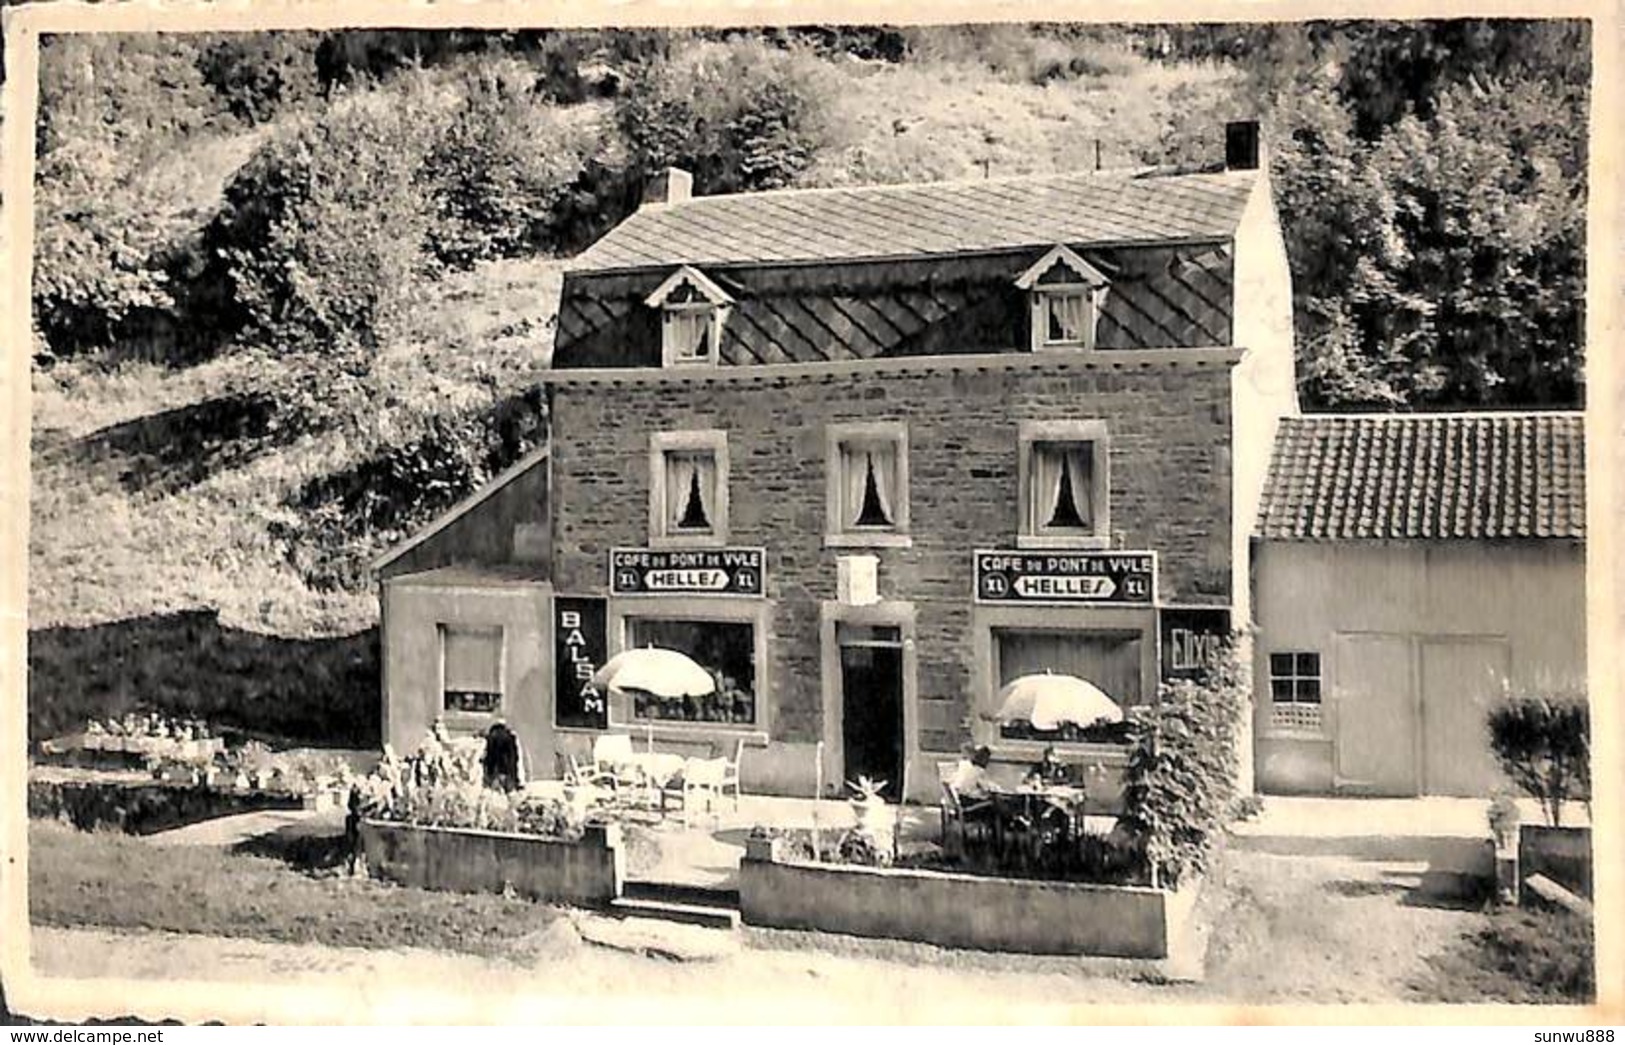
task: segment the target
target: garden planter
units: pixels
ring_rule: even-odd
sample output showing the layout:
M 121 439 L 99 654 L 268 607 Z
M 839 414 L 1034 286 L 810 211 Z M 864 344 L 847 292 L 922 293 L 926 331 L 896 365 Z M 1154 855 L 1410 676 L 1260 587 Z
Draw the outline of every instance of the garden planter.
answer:
M 1517 853 L 1519 882 L 1526 882 L 1531 875 L 1541 874 L 1587 899 L 1593 898 L 1592 852 L 1591 828 L 1587 827 L 1554 827 L 1536 824 L 1525 824 L 1520 827 Z M 1529 902 L 1527 886 L 1520 886 L 1520 902 Z
M 620 895 L 626 866 L 617 825 L 588 825 L 577 842 L 535 835 L 453 828 L 428 827 L 368 819 L 361 824 L 361 837 L 369 873 L 404 885 L 435 890 L 474 893 L 503 893 L 509 890 L 526 899 L 603 907 Z
M 1200 883 L 1173 890 L 997 877 L 918 869 L 877 868 L 776 859 L 754 859 L 749 852 L 740 867 L 741 913 L 746 924 L 771 928 L 806 929 L 867 937 L 894 938 L 941 946 L 1030 953 L 1170 960 L 1186 947 L 1187 929 Z

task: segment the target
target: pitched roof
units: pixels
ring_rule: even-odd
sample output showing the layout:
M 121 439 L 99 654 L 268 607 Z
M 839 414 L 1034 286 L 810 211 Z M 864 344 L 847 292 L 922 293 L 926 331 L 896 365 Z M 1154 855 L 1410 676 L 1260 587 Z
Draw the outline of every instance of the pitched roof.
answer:
M 1310 416 L 1283 419 L 1276 439 L 1258 527 L 1259 536 L 1269 539 L 1434 539 L 1583 538 L 1585 529 L 1584 420 L 1578 412 Z
M 888 186 L 774 191 L 695 198 L 677 203 L 645 205 L 574 260 L 575 270 L 623 269 L 681 264 L 778 263 L 979 252 L 1056 244 L 1109 244 L 1228 238 L 1235 230 L 1257 176 L 1253 171 L 1188 174 L 1114 171 Z

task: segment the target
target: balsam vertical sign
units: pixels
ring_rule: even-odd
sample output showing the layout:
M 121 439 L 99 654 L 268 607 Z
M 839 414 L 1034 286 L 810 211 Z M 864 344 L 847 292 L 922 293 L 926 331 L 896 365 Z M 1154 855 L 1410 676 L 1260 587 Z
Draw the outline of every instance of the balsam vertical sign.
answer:
M 607 658 L 607 604 L 604 598 L 578 597 L 556 597 L 554 601 L 555 673 L 555 725 L 563 727 L 603 729 L 608 728 L 608 694 L 594 685 L 591 679 Z

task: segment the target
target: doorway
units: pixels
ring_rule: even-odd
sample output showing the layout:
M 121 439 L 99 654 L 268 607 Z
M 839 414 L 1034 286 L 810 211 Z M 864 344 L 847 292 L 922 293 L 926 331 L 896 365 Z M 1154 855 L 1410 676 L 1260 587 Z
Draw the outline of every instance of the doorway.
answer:
M 884 795 L 893 802 L 903 794 L 904 749 L 903 694 L 904 665 L 901 629 L 895 625 L 864 625 L 840 621 L 835 625 L 838 649 L 844 773 L 848 782 L 863 777 L 886 782 Z
M 1335 637 L 1336 697 L 1336 772 L 1338 788 L 1354 792 L 1388 796 L 1410 796 L 1419 794 L 1417 709 L 1412 638 L 1406 635 L 1378 634 L 1340 634 Z

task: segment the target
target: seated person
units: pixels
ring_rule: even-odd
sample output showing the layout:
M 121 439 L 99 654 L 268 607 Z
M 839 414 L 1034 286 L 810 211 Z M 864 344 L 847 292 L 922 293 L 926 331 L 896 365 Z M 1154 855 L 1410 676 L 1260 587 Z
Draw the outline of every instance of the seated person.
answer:
M 991 761 L 991 750 L 985 745 L 975 749 L 968 759 L 961 759 L 949 783 L 949 787 L 962 800 L 977 800 L 986 799 L 989 795 L 989 784 L 986 770 Z
M 1041 761 L 1030 770 L 1026 779 L 1029 784 L 1041 786 L 1066 785 L 1072 782 L 1071 768 L 1059 759 L 1055 747 L 1049 744 L 1044 750 Z

